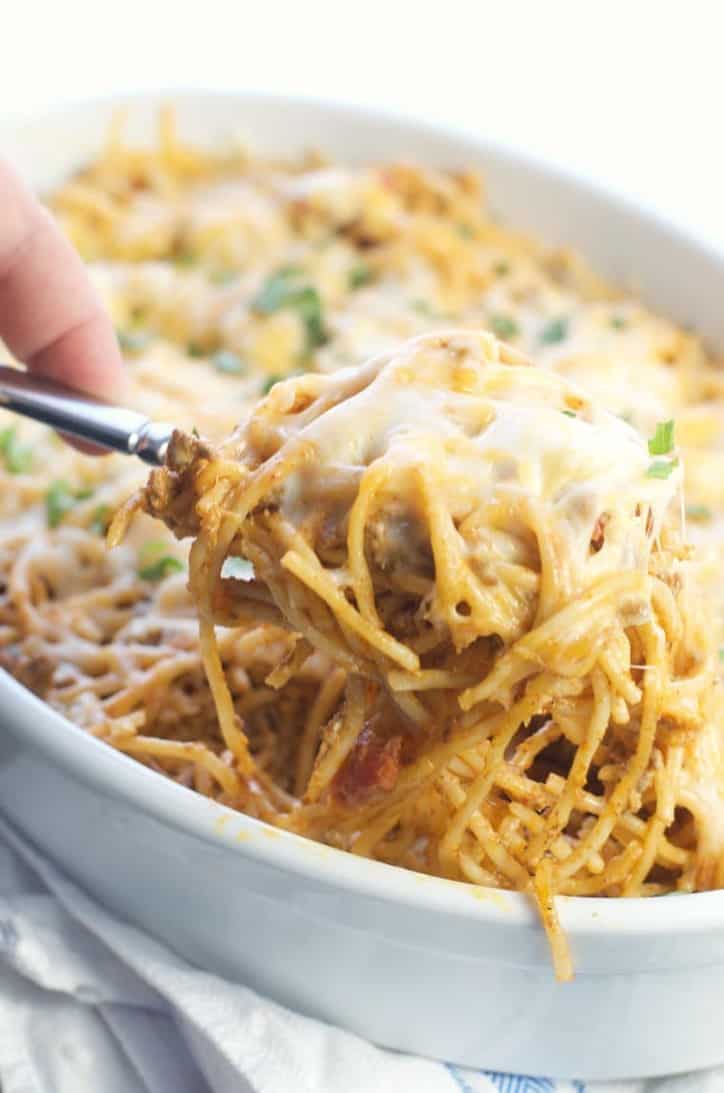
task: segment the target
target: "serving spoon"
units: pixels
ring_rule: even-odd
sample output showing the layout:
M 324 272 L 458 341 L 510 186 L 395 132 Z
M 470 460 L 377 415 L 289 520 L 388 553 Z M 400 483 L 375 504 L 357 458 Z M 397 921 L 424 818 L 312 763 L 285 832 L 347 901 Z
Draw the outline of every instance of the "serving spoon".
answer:
M 151 421 L 146 415 L 130 409 L 117 406 L 24 370 L 0 365 L 0 407 L 48 425 L 76 439 L 90 443 L 106 451 L 114 451 L 136 456 L 152 466 L 164 464 L 169 441 L 176 426 Z

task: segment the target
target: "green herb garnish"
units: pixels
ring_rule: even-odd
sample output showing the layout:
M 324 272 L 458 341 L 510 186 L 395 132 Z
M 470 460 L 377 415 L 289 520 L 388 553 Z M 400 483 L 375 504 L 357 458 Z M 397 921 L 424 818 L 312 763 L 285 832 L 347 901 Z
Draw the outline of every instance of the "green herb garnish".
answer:
M 268 277 L 252 302 L 253 309 L 262 314 L 270 314 L 288 306 L 289 297 L 294 293 L 304 273 L 299 267 L 289 266 L 280 269 Z
M 560 317 L 549 322 L 543 329 L 540 336 L 540 340 L 541 344 L 547 345 L 559 343 L 567 337 L 569 328 L 568 320 L 564 317 Z
M 358 263 L 349 270 L 348 277 L 348 289 L 354 290 L 364 286 L 371 282 L 373 276 L 370 267 L 364 263 Z
M 197 260 L 196 256 L 189 252 L 182 252 L 172 257 L 173 264 L 179 267 L 190 267 L 196 264 Z
M 165 555 L 156 562 L 143 567 L 139 571 L 139 575 L 142 579 L 150 581 L 158 581 L 163 579 L 171 573 L 183 571 L 184 565 L 175 557 L 171 555 Z
M 465 239 L 470 239 L 474 237 L 474 232 L 471 226 L 462 222 L 457 225 L 457 231 L 460 236 Z
M 304 282 L 302 272 L 295 267 L 286 267 L 269 277 L 258 294 L 252 302 L 252 308 L 260 314 L 270 314 L 284 309 L 296 311 L 306 327 L 307 353 L 327 343 L 328 339 L 324 326 L 321 299 L 315 287 Z
M 669 453 L 673 450 L 674 444 L 674 420 L 667 420 L 669 421 L 657 423 L 655 430 L 654 436 L 648 440 L 648 450 L 651 455 L 664 455 Z
M 183 571 L 184 567 L 183 563 L 173 555 L 166 553 L 168 549 L 168 543 L 162 540 L 153 540 L 144 544 L 138 554 L 139 566 L 138 574 L 142 579 L 150 581 L 158 581 L 163 579 L 171 573 Z
M 321 301 L 316 289 L 308 287 L 297 297 L 295 305 L 296 309 L 305 323 L 307 336 L 307 350 L 311 351 L 326 344 L 328 339 L 323 323 Z
M 197 342 L 189 342 L 187 345 L 187 351 L 190 357 L 195 358 L 201 358 L 206 355 L 204 350 Z
M 688 504 L 685 511 L 688 519 L 697 522 L 706 522 L 712 519 L 713 514 L 711 509 L 707 506 L 702 504 Z
M 649 466 L 646 473 L 647 477 L 659 479 L 667 479 L 678 464 L 678 459 L 674 459 L 669 461 L 659 460 L 652 462 Z
M 493 267 L 493 272 L 498 276 L 503 276 L 507 275 L 510 271 L 510 264 L 506 261 L 498 261 Z
M 93 512 L 89 526 L 90 530 L 99 535 L 105 535 L 111 515 L 111 511 L 109 506 L 105 504 L 100 504 Z
M 213 355 L 212 359 L 212 363 L 217 371 L 224 374 L 233 375 L 241 375 L 245 373 L 246 369 L 240 358 L 233 352 L 229 350 L 220 350 Z
M 50 528 L 56 528 L 62 521 L 67 513 L 73 509 L 78 501 L 85 500 L 92 496 L 93 490 L 87 487 L 77 488 L 72 487 L 65 480 L 55 480 L 48 489 L 45 496 L 46 515 L 47 523 Z
M 254 569 L 252 563 L 247 559 L 237 556 L 230 556 L 225 559 L 221 572 L 222 578 L 230 578 L 242 581 L 251 581 L 254 577 Z
M 22 474 L 30 470 L 33 462 L 33 453 L 30 447 L 21 443 L 18 439 L 16 426 L 10 426 L 0 431 L 0 452 L 7 470 L 12 474 Z
M 615 315 L 610 317 L 610 325 L 613 329 L 618 330 L 625 329 L 628 325 L 628 320 L 622 316 Z
M 577 416 L 575 412 L 570 410 L 565 409 L 561 411 L 565 416 L 572 418 L 576 418 Z
M 65 482 L 60 480 L 53 483 L 46 492 L 45 498 L 47 523 L 50 528 L 54 528 L 58 526 L 66 513 L 75 506 L 75 498 L 73 492 Z
M 720 646 L 718 652 L 719 661 L 724 663 L 724 646 Z
M 519 332 L 519 328 L 518 324 L 512 317 L 502 314 L 490 316 L 489 322 L 490 327 L 497 337 L 504 340 L 516 337 Z
M 117 337 L 121 350 L 125 353 L 134 354 L 139 352 L 146 348 L 151 340 L 151 336 L 147 331 L 128 329 L 125 330 L 121 329 L 117 331 Z

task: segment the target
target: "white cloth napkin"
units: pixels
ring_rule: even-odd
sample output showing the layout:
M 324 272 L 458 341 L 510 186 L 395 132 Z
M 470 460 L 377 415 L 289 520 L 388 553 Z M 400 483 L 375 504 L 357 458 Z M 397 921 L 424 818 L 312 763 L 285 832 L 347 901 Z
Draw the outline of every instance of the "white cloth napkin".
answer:
M 0 819 L 0 1088 L 3 1093 L 468 1093 L 708 1093 L 724 1093 L 724 1070 L 650 1082 L 595 1085 L 486 1073 L 381 1050 L 344 1031 L 292 1013 L 245 988 L 193 968 L 151 938 L 111 916 L 58 871 L 8 825 Z

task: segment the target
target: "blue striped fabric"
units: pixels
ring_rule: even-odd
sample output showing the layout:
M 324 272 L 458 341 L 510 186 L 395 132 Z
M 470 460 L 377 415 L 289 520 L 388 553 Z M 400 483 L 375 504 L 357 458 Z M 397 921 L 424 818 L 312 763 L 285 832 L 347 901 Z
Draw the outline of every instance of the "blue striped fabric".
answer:
M 560 1082 L 547 1078 L 523 1076 L 487 1071 L 476 1071 L 446 1063 L 447 1069 L 461 1093 L 486 1093 L 491 1082 L 499 1093 L 586 1093 L 584 1083 L 577 1081 L 564 1081 Z
M 552 1079 L 521 1076 L 491 1072 L 486 1072 L 486 1076 L 492 1081 L 500 1093 L 570 1093 L 585 1093 L 585 1085 L 581 1082 L 558 1082 Z

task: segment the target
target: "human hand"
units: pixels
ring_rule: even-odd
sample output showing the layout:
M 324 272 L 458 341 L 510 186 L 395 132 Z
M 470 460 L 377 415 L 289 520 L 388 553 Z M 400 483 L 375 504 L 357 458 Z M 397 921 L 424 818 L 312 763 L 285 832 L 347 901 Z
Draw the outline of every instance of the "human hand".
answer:
M 78 255 L 47 211 L 40 204 L 10 165 L 0 161 L 0 337 L 14 356 L 32 371 L 88 393 L 111 399 L 122 394 L 124 383 L 123 363 L 113 327 Z

